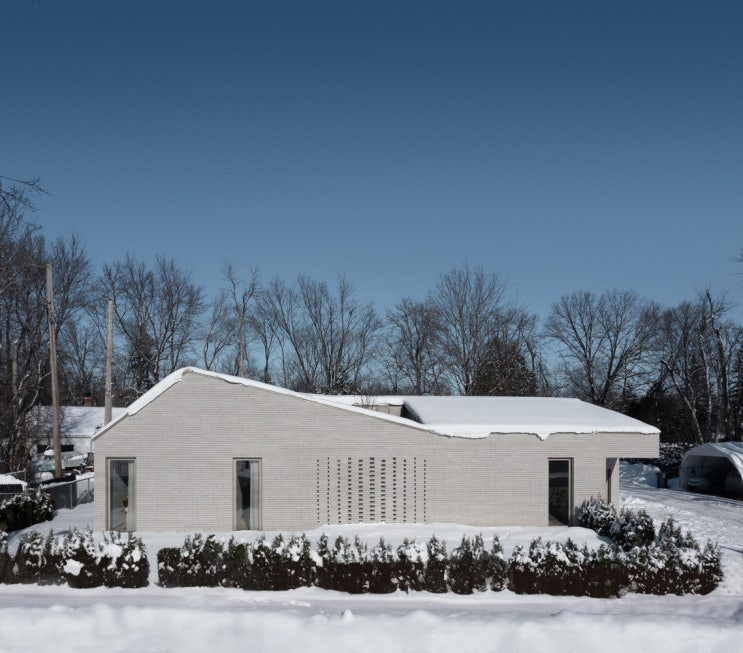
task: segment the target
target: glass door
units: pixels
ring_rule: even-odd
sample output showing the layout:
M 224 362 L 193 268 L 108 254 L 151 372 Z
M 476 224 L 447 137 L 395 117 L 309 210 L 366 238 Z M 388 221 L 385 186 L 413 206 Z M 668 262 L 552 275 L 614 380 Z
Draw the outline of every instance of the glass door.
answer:
M 134 489 L 135 475 L 135 459 L 110 459 L 109 464 L 108 475 L 109 483 L 108 488 L 109 502 L 108 525 L 109 530 L 124 531 L 136 531 L 136 505 Z
M 549 513 L 549 525 L 569 525 L 572 513 L 572 484 L 571 473 L 572 461 L 568 459 L 549 459 L 548 497 Z

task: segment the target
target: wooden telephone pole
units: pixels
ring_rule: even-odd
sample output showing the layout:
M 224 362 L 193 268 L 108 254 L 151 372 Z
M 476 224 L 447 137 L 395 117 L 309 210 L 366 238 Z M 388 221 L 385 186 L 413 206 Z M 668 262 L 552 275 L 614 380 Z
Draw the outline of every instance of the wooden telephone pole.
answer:
M 112 361 L 113 339 L 113 322 L 114 302 L 109 300 L 108 305 L 108 323 L 107 340 L 105 392 L 104 425 L 109 423 L 112 418 Z
M 56 341 L 54 311 L 54 298 L 52 268 L 51 264 L 47 264 L 46 269 L 47 291 L 47 301 L 50 359 L 51 384 L 52 400 L 52 425 L 53 441 L 55 464 L 55 478 L 62 477 L 61 449 L 59 427 L 59 396 L 57 366 Z

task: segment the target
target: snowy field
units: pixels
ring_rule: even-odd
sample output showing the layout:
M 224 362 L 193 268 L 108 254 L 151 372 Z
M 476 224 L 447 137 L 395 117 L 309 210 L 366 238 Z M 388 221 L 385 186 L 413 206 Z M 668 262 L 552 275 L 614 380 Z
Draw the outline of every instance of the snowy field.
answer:
M 703 544 L 708 538 L 720 543 L 725 580 L 721 586 L 708 596 L 660 597 L 629 594 L 619 600 L 517 595 L 507 591 L 463 596 L 424 593 L 354 596 L 311 588 L 282 592 L 251 592 L 235 589 L 207 588 L 162 589 L 156 586 L 156 551 L 163 546 L 180 546 L 186 534 L 168 535 L 141 532 L 152 564 L 150 587 L 136 590 L 110 589 L 73 590 L 66 587 L 0 586 L 0 653 L 53 651 L 57 653 L 115 651 L 199 653 L 228 651 L 379 652 L 470 652 L 591 651 L 632 653 L 664 651 L 702 653 L 717 651 L 725 653 L 741 650 L 743 630 L 743 503 L 654 487 L 654 470 L 640 465 L 622 465 L 620 481 L 623 505 L 646 510 L 658 524 L 670 515 Z M 579 543 L 598 543 L 595 533 L 581 528 L 473 528 L 449 524 L 390 526 L 377 524 L 322 528 L 307 534 L 314 542 L 321 533 L 356 535 L 373 544 L 382 536 L 394 546 L 407 536 L 423 542 L 433 534 L 446 540 L 449 551 L 459 543 L 463 534 L 482 533 L 487 543 L 497 533 L 508 556 L 516 544 L 526 544 L 538 534 L 547 539 L 572 539 Z M 92 505 L 82 505 L 72 510 L 61 510 L 53 522 L 36 526 L 44 533 L 49 527 L 62 534 L 72 525 L 84 528 L 92 524 Z

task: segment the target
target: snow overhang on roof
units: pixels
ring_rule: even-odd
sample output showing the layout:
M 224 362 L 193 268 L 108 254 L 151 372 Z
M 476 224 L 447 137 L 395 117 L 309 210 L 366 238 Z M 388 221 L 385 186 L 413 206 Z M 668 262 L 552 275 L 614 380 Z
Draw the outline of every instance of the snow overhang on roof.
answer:
M 628 416 L 572 398 L 532 397 L 462 397 L 456 396 L 426 397 L 407 397 L 405 403 L 407 410 L 424 424 L 438 432 L 445 430 L 458 437 L 485 437 L 491 434 L 524 433 L 537 435 L 541 440 L 558 433 L 588 434 L 603 433 L 623 433 L 660 434 L 658 429 Z
M 576 399 L 529 397 L 375 396 L 325 395 L 302 393 L 244 378 L 189 367 L 180 369 L 168 376 L 130 405 L 125 412 L 98 432 L 94 439 L 124 417 L 135 414 L 181 380 L 185 374 L 192 373 L 217 378 L 227 382 L 260 389 L 326 405 L 448 437 L 471 438 L 484 438 L 494 434 L 533 434 L 543 439 L 557 433 L 593 434 L 600 433 L 633 433 L 659 435 L 658 429 L 633 418 Z M 365 407 L 376 405 L 404 405 L 415 420 L 386 414 Z

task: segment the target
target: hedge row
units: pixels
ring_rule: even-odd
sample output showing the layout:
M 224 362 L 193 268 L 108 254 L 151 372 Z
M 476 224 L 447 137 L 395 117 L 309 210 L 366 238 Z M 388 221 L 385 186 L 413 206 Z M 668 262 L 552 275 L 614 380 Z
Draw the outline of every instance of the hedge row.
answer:
M 356 538 L 353 542 L 339 536 L 332 545 L 324 534 L 313 548 L 305 535 L 294 536 L 286 542 L 279 534 L 270 544 L 264 537 L 248 543 L 198 534 L 188 537 L 181 548 L 164 548 L 158 552 L 158 578 L 161 586 L 220 586 L 256 590 L 285 590 L 308 585 L 352 593 L 386 593 L 398 590 L 409 591 L 452 592 L 466 594 L 489 589 L 499 591 L 507 588 L 517 593 L 607 597 L 620 596 L 629 591 L 658 594 L 709 593 L 722 579 L 719 548 L 709 543 L 702 550 L 689 534 L 683 535 L 670 518 L 662 525 L 657 538 L 651 520 L 649 528 L 645 517 L 624 513 L 614 531 L 617 543 L 605 544 L 596 549 L 578 546 L 569 539 L 565 542 L 544 542 L 538 537 L 527 547 L 517 546 L 506 561 L 497 535 L 490 550 L 484 546 L 482 537 L 463 538 L 459 546 L 447 554 L 445 545 L 434 536 L 425 545 L 405 540 L 396 550 L 382 540 L 371 548 Z
M 44 521 L 52 520 L 54 513 L 53 505 L 48 495 L 37 490 L 31 493 L 16 495 L 0 502 L 0 531 L 13 531 L 22 529 Z
M 75 588 L 88 588 L 101 586 L 134 588 L 148 585 L 149 563 L 144 545 L 138 537 L 125 533 L 111 532 L 103 534 L 103 542 L 97 542 L 90 530 L 82 531 L 75 528 L 62 537 L 56 537 L 51 531 L 46 538 L 36 531 L 26 534 L 21 540 L 14 556 L 8 554 L 7 535 L 0 532 L 0 583 L 19 583 L 60 584 L 64 582 Z
M 356 538 L 353 542 L 339 536 L 332 545 L 324 534 L 313 548 L 305 535 L 291 537 L 287 542 L 280 534 L 269 544 L 264 537 L 248 543 L 197 534 L 186 539 L 182 548 L 162 548 L 158 554 L 158 578 L 161 586 L 221 586 L 255 590 L 283 590 L 306 586 L 313 586 L 352 593 L 389 593 L 397 590 L 468 593 L 489 588 L 502 589 L 505 585 L 505 561 L 497 536 L 490 550 L 486 550 L 481 537 L 463 538 L 462 543 L 447 556 L 445 544 L 433 537 L 424 545 L 406 540 L 395 549 L 382 540 L 371 548 Z

